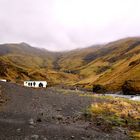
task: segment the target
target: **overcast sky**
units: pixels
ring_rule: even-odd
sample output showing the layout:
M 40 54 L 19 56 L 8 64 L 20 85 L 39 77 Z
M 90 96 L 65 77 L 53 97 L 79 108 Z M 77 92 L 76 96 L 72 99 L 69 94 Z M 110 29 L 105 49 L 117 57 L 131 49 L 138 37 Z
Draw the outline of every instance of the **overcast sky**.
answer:
M 37 47 L 46 48 L 46 49 L 56 51 L 65 50 L 88 46 L 95 44 L 113 41 L 114 40 L 130 36 L 140 36 L 140 0 L 0 0 L 0 43 L 14 43 L 25 42 Z

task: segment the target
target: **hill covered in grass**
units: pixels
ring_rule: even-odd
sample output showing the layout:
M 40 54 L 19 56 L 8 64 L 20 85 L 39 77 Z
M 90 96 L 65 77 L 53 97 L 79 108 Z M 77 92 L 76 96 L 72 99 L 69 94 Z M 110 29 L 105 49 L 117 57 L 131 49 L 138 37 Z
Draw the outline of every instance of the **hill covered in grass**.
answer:
M 1 78 L 4 78 L 10 81 L 15 82 L 21 83 L 22 82 L 25 80 L 46 80 L 51 84 L 56 84 L 61 83 L 64 79 L 65 83 L 69 82 L 71 79 L 76 81 L 77 80 L 77 76 L 70 75 L 60 72 L 55 71 L 54 69 L 54 65 L 55 61 L 59 55 L 58 53 L 50 52 L 44 49 L 38 49 L 30 46 L 30 45 L 23 43 L 19 44 L 6 44 L 0 45 L 0 74 Z
M 139 64 L 140 56 L 140 38 L 128 38 L 120 40 L 108 44 L 104 46 L 104 47 L 89 55 L 88 55 L 90 62 L 86 65 L 80 68 L 80 74 L 84 76 L 85 78 L 81 81 L 78 83 L 85 84 L 90 84 L 88 85 L 94 84 L 98 84 L 105 85 L 108 89 L 112 90 L 116 90 L 120 89 L 122 85 L 125 81 L 130 80 L 135 82 L 135 85 L 139 84 L 140 75 L 139 70 L 140 72 L 140 62 Z M 90 56 L 91 54 L 91 58 Z
M 11 81 L 18 82 L 25 80 L 47 80 L 51 84 L 61 84 L 74 85 L 87 88 L 91 88 L 95 84 L 99 84 L 104 86 L 108 90 L 120 90 L 123 84 L 127 81 L 131 81 L 132 85 L 139 90 L 140 76 L 140 37 L 134 37 L 132 38 L 127 38 L 119 40 L 106 44 L 100 45 L 96 45 L 81 49 L 78 49 L 66 52 L 51 52 L 43 49 L 39 49 L 32 47 L 26 43 L 14 44 L 6 44 L 0 45 L 0 72 L 1 78 L 5 78 Z

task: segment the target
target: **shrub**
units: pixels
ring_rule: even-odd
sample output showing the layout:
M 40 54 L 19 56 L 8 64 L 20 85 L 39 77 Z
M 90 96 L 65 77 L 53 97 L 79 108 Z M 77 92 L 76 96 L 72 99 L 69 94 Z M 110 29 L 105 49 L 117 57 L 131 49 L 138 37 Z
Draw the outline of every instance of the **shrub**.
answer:
M 93 85 L 93 89 L 92 87 L 93 91 L 94 92 L 101 93 L 105 93 L 107 91 L 104 86 L 103 86 L 99 84 L 95 85 Z

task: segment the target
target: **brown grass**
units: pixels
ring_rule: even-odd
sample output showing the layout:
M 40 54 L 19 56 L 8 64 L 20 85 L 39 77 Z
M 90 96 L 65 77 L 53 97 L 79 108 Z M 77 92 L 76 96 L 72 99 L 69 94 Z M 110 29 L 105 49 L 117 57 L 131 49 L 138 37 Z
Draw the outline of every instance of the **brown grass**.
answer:
M 113 129 L 115 127 L 122 127 L 127 128 L 130 133 L 129 134 L 129 135 L 134 137 L 135 138 L 140 138 L 139 136 L 140 132 L 140 102 L 131 101 L 126 99 L 117 98 L 103 97 L 98 97 L 94 96 L 94 98 L 99 98 L 103 99 L 102 101 L 93 103 L 84 113 L 84 116 L 89 119 L 93 122 L 96 122 L 96 125 L 98 125 L 100 121 L 100 125 L 109 130 Z

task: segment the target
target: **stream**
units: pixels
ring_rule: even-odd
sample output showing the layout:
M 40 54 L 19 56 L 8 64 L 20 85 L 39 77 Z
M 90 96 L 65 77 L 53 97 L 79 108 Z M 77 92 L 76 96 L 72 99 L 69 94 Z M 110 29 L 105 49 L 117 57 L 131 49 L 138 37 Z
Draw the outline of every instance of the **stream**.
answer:
M 126 98 L 132 100 L 136 101 L 140 101 L 140 95 L 124 95 L 116 93 L 114 94 L 104 94 L 106 95 L 116 97 Z

